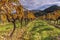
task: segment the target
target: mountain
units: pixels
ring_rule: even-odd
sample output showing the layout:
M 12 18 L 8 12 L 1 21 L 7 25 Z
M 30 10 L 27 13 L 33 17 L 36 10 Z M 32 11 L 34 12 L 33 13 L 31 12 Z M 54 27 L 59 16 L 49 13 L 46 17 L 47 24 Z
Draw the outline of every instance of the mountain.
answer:
M 47 8 L 48 8 L 54 4 L 46 4 L 48 5 L 43 5 L 37 8 L 36 10 L 42 10 L 42 11 Z
M 52 12 L 56 10 L 60 10 L 60 7 L 56 5 L 54 5 L 50 7 L 45 9 L 46 10 L 42 10 L 47 13 Z
M 33 12 L 33 14 L 37 17 L 48 14 L 49 13 L 53 12 L 57 10 L 60 10 L 60 6 L 54 5 L 53 5 L 49 7 L 42 11 L 43 10 L 30 10 L 28 11 Z

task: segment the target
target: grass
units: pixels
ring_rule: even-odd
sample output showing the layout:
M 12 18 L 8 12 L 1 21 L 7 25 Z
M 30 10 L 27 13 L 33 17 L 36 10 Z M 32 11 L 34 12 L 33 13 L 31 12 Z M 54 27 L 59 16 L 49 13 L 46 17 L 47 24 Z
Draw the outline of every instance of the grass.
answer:
M 0 25 L 0 31 L 5 31 L 9 30 L 13 28 L 13 24 L 11 22 L 5 25 Z M 16 24 L 16 28 L 17 28 L 21 27 L 20 23 L 17 21 Z M 24 22 L 22 23 L 24 24 Z M 24 26 L 25 25 L 23 25 L 23 26 Z
M 8 24 L 6 25 L 0 25 L 0 31 L 5 31 L 12 28 L 14 26 L 12 24 Z
M 54 37 L 59 36 L 60 33 L 60 29 L 56 28 L 54 26 L 48 24 L 47 22 L 39 19 L 35 20 L 33 22 L 31 22 L 27 25 L 28 26 L 27 33 L 29 33 L 29 34 L 25 34 L 25 35 L 29 35 L 30 34 L 30 37 L 29 38 L 30 38 L 30 40 L 57 40 L 57 38 Z M 25 38 L 27 40 L 28 37 L 27 38 Z M 26 37 L 26 36 L 25 36 Z M 28 40 L 29 40 L 29 39 Z
M 26 31 L 23 37 L 25 40 L 57 40 L 57 38 L 60 34 L 60 29 L 53 27 L 55 26 L 50 25 L 45 21 L 43 20 L 37 19 L 33 21 L 28 24 L 27 27 Z M 13 28 L 13 24 L 11 22 L 10 24 L 4 25 L 0 25 L 0 32 L 1 30 L 0 34 L 3 30 L 3 32 L 9 30 L 11 30 Z M 20 26 L 20 25 L 17 21 L 16 24 L 18 29 Z

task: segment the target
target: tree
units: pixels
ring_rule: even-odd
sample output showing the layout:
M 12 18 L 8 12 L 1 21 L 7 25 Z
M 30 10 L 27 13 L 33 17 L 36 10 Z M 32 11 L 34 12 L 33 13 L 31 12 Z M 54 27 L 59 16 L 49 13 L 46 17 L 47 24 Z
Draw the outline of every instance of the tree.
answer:
M 14 26 L 13 30 L 10 35 L 11 36 L 12 36 L 16 28 L 16 23 L 15 23 L 18 18 L 20 22 L 21 19 L 21 23 L 22 25 L 22 20 L 24 16 L 22 15 L 24 15 L 22 5 L 13 5 L 13 4 L 8 1 L 10 0 L 3 0 L 0 2 L 4 2 L 2 3 L 0 4 L 3 6 L 0 6 L 2 11 L 6 13 L 3 14 L 5 15 L 7 20 L 9 21 L 7 22 L 12 22 Z M 16 11 L 16 13 L 12 13 L 15 9 Z M 16 0 L 16 1 L 17 1 L 18 0 Z M 14 2 L 14 1 L 13 0 L 13 2 Z M 3 4 L 4 3 L 4 6 Z

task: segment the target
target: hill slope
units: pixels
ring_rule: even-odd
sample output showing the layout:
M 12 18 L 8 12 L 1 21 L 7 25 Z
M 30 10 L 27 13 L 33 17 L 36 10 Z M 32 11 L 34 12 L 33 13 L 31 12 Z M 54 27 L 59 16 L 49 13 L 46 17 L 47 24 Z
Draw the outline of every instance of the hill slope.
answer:
M 38 19 L 36 20 L 35 20 L 32 22 L 28 24 L 28 27 L 27 32 L 24 37 L 26 40 L 57 40 L 59 38 L 57 38 L 60 33 L 60 30 L 56 28 L 55 27 L 50 25 L 45 21 Z

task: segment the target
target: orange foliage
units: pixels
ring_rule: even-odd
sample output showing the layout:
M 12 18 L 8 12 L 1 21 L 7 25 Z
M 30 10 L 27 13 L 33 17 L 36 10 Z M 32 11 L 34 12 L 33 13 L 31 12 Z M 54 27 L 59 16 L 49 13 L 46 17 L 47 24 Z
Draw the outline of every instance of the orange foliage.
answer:
M 28 19 L 35 19 L 36 18 L 32 12 L 28 12 Z
M 2 14 L 4 15 L 1 15 L 1 19 L 2 21 L 6 21 L 7 19 L 6 20 L 6 15 Z
M 51 20 L 49 19 L 56 20 L 59 16 L 60 18 L 60 10 L 56 10 L 56 11 L 49 13 L 45 14 L 47 15 L 40 16 L 40 19 L 48 19 Z
M 59 11 L 55 11 L 51 13 L 48 13 L 46 18 L 56 20 L 60 15 L 60 13 L 57 12 Z

